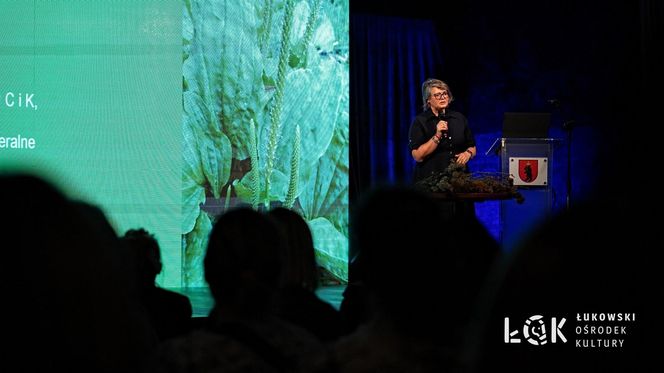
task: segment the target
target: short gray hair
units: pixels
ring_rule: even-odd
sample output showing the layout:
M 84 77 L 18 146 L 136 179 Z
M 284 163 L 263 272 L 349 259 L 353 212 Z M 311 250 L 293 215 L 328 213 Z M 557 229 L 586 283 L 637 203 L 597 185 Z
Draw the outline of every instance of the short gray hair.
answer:
M 451 91 L 447 83 L 443 81 L 438 79 L 433 79 L 431 78 L 424 81 L 422 85 L 422 89 L 423 109 L 425 110 L 430 107 L 427 101 L 431 94 L 431 88 L 434 87 L 447 91 L 449 96 L 449 102 L 451 103 L 454 99 Z

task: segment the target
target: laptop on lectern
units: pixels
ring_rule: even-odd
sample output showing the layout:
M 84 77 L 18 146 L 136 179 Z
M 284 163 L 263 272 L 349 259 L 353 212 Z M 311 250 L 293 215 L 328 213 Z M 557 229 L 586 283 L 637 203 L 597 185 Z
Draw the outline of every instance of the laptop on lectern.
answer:
M 547 138 L 551 115 L 550 113 L 528 112 L 505 112 L 503 120 L 502 137 L 505 138 Z

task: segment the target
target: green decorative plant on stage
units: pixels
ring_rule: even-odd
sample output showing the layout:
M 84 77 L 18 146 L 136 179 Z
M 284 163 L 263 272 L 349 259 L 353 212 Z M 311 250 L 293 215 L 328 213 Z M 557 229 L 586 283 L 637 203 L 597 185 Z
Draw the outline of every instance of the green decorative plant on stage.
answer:
M 183 28 L 183 131 L 184 139 L 182 192 L 183 200 L 183 216 L 182 233 L 184 286 L 204 286 L 201 265 L 207 238 L 217 214 L 240 203 L 246 203 L 261 211 L 282 205 L 300 212 L 312 229 L 319 264 L 343 281 L 347 280 L 348 216 L 348 2 L 327 0 L 203 1 L 186 0 L 184 9 Z
M 422 191 L 440 194 L 444 194 L 452 198 L 471 195 L 482 195 L 507 198 L 514 198 L 517 203 L 521 203 L 525 200 L 513 184 L 513 180 L 506 174 L 491 172 L 478 172 L 474 173 L 468 172 L 467 166 L 457 163 L 452 163 L 443 171 L 438 171 L 434 172 L 429 176 L 417 182 L 416 187 Z

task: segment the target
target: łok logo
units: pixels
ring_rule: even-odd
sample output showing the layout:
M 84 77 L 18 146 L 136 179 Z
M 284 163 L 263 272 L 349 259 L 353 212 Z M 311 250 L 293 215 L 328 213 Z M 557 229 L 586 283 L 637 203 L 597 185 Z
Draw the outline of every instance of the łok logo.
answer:
M 561 318 L 559 322 L 555 317 L 550 319 L 550 335 L 547 331 L 547 326 L 543 316 L 539 315 L 534 315 L 525 320 L 522 330 L 523 336 L 528 343 L 535 345 L 545 345 L 549 340 L 553 343 L 557 343 L 559 338 L 564 344 L 567 340 L 562 332 L 562 328 L 566 321 L 566 318 Z M 521 343 L 521 338 L 517 338 L 519 330 L 510 331 L 510 317 L 504 317 L 504 343 Z

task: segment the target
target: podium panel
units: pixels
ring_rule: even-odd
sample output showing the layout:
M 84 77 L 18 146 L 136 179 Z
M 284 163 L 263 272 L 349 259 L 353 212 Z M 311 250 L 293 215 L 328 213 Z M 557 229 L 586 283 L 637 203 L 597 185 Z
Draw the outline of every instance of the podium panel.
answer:
M 506 173 L 513 177 L 519 191 L 525 200 L 521 205 L 512 200 L 503 200 L 500 207 L 501 223 L 501 242 L 504 251 L 511 251 L 543 222 L 552 213 L 553 203 L 552 175 L 554 156 L 554 147 L 560 140 L 548 138 L 500 138 L 495 141 L 501 158 L 501 172 Z

